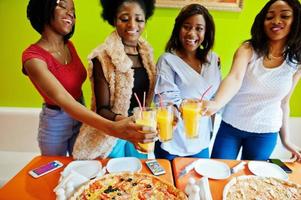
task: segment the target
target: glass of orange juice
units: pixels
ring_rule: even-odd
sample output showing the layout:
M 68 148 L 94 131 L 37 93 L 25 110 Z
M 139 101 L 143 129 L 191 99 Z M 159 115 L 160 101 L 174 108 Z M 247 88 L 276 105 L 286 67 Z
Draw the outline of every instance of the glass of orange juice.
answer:
M 143 132 L 146 132 L 150 130 L 156 130 L 157 124 L 156 112 L 156 108 L 144 107 L 146 108 L 141 109 L 140 107 L 136 107 L 133 111 L 135 120 L 135 123 L 143 126 Z M 146 153 L 153 152 L 155 143 L 153 142 L 149 142 L 151 143 L 138 143 L 139 147 L 143 150 L 141 153 Z
M 172 104 L 167 106 L 161 106 L 157 108 L 157 124 L 159 128 L 159 137 L 161 142 L 165 142 L 171 140 L 173 136 L 173 121 L 174 117 L 173 108 Z
M 193 138 L 197 138 L 198 136 L 199 130 L 199 126 L 201 114 L 200 115 L 201 107 L 201 103 L 199 100 L 195 99 L 188 99 L 184 100 L 181 107 L 182 109 L 182 116 L 184 121 L 184 125 L 186 137 L 191 139 Z

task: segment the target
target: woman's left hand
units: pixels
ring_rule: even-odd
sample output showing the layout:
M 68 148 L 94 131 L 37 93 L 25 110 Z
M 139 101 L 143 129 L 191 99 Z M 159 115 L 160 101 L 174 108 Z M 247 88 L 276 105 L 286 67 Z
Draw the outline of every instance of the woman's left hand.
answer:
M 297 160 L 295 161 L 301 162 L 301 148 L 300 148 L 293 144 L 289 143 L 285 144 L 284 143 L 285 148 L 291 152 L 292 153 L 292 157 L 290 158 Z

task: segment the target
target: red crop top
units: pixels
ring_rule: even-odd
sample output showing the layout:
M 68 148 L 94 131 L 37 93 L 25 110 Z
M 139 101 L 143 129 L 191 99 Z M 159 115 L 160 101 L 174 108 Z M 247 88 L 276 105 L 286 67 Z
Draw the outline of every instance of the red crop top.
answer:
M 78 55 L 71 41 L 67 41 L 67 46 L 70 51 L 72 59 L 70 63 L 66 64 L 67 65 L 62 64 L 56 59 L 47 51 L 42 48 L 36 44 L 30 46 L 23 52 L 22 59 L 22 65 L 23 63 L 22 72 L 27 75 L 24 65 L 25 62 L 30 59 L 37 58 L 43 60 L 47 65 L 49 70 L 57 79 L 70 94 L 77 100 L 81 99 L 82 94 L 82 90 L 81 88 L 87 76 L 87 72 Z M 45 95 L 35 83 L 33 83 L 43 98 L 46 103 L 50 104 L 55 105 L 55 103 Z

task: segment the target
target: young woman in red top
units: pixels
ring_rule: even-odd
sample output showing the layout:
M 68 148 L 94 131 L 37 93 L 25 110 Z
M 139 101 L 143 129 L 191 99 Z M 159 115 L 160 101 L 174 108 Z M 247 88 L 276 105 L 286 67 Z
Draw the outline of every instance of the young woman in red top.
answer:
M 27 9 L 27 16 L 30 21 L 33 28 L 41 34 L 41 38 L 34 44 L 29 46 L 23 53 L 22 60 L 23 66 L 22 70 L 30 79 L 43 98 L 44 102 L 40 117 L 38 139 L 40 148 L 42 155 L 61 155 L 72 154 L 73 145 L 82 122 L 86 123 L 111 135 L 112 136 L 135 142 L 148 142 L 153 140 L 156 135 L 155 133 L 143 134 L 138 134 L 142 127 L 135 125 L 130 117 L 122 121 L 114 122 L 105 119 L 93 112 L 87 109 L 83 104 L 83 96 L 81 87 L 87 76 L 85 68 L 79 58 L 73 45 L 68 39 L 73 35 L 75 26 L 75 13 L 73 0 L 30 0 Z

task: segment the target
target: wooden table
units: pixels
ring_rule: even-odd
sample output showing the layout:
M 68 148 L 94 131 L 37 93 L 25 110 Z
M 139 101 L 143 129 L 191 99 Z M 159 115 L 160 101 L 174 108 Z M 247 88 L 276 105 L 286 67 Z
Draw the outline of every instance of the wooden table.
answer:
M 186 166 L 190 163 L 197 159 L 195 158 L 175 158 L 172 163 L 173 172 L 175 179 L 175 186 L 183 191 L 186 185 L 189 178 L 190 177 L 194 177 L 196 180 L 201 178 L 202 176 L 198 174 L 195 170 L 191 170 L 189 173 L 184 176 L 180 178 L 178 178 L 180 172 Z M 209 179 L 210 188 L 213 200 L 221 200 L 224 187 L 233 177 L 244 175 L 252 175 L 247 166 L 246 168 L 232 175 L 228 178 L 223 180 L 217 180 Z M 296 162 L 294 163 L 286 163 L 288 167 L 292 169 L 293 173 L 289 175 L 289 180 L 295 183 L 301 184 L 301 164 Z M 230 168 L 238 164 L 241 161 L 235 160 L 216 160 L 218 161 L 226 163 Z
M 58 183 L 60 173 L 73 159 L 69 157 L 45 156 L 38 156 L 31 161 L 14 177 L 0 189 L 0 200 L 55 200 L 56 196 L 53 190 Z M 52 161 L 55 160 L 61 161 L 65 166 L 36 179 L 32 177 L 27 172 L 35 168 Z M 164 159 L 157 159 L 160 164 L 165 170 L 166 174 L 158 176 L 169 183 L 173 184 L 173 178 L 171 166 L 169 161 Z M 141 160 L 142 164 L 142 168 L 141 172 L 151 174 L 150 170 L 147 167 L 144 160 Z M 105 159 L 103 160 L 99 160 L 102 164 L 102 166 L 105 166 L 109 159 Z

